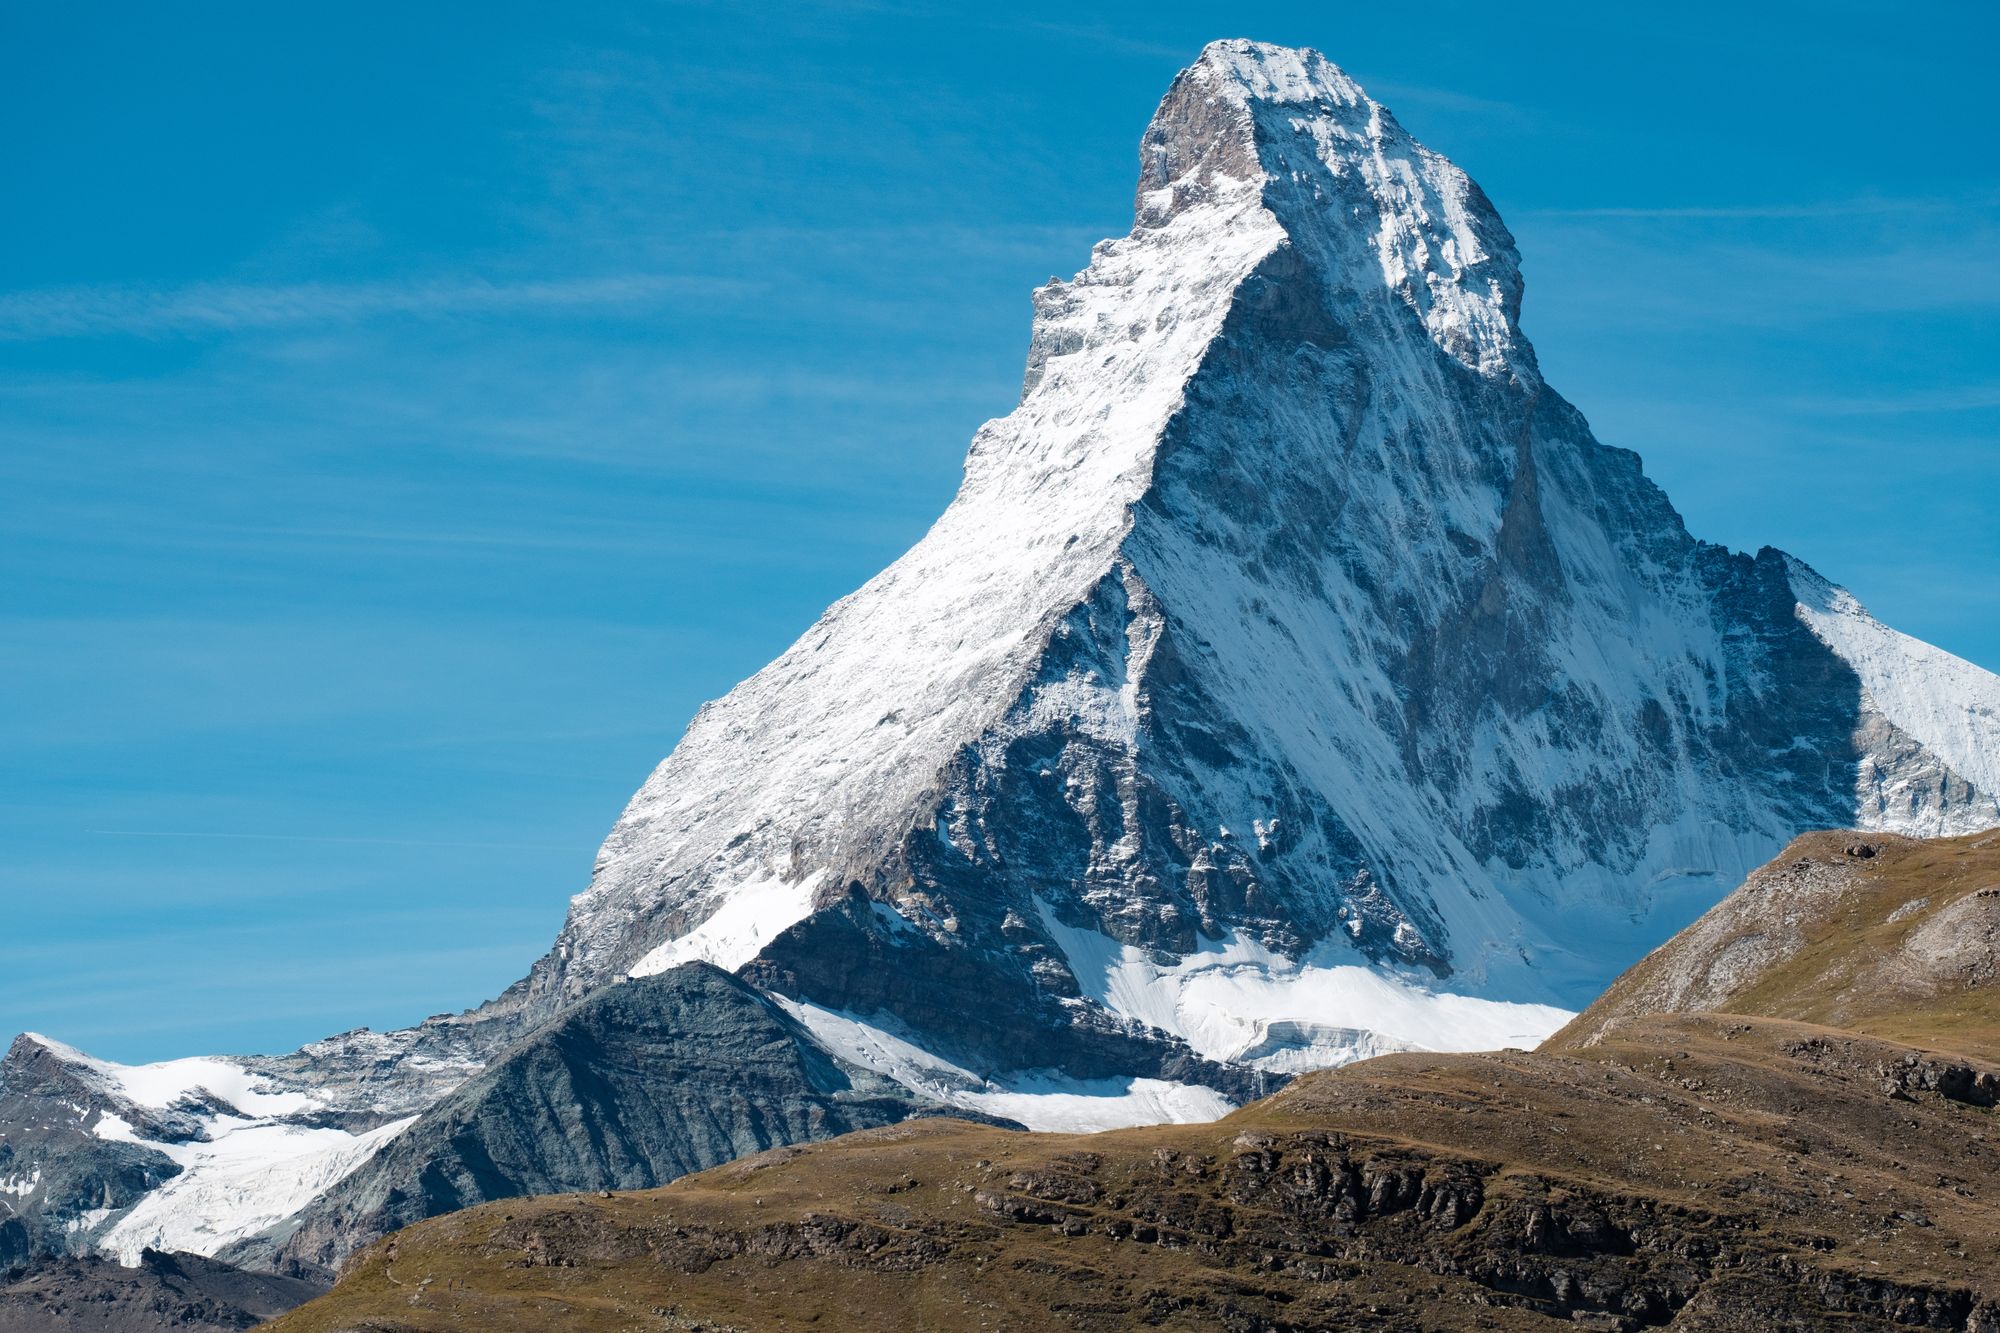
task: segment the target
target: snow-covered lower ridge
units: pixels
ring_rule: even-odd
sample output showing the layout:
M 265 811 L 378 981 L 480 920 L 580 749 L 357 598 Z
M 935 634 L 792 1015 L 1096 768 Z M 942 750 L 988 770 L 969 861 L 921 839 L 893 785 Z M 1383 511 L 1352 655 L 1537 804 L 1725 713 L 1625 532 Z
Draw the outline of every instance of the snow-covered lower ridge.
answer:
M 257 1074 L 237 1063 L 217 1057 L 193 1057 L 141 1065 L 123 1065 L 97 1059 L 40 1033 L 25 1033 L 28 1038 L 41 1044 L 74 1066 L 95 1075 L 115 1097 L 134 1106 L 163 1111 L 192 1098 L 211 1104 L 220 1104 L 250 1117 L 273 1118 L 319 1109 L 322 1104 L 301 1091 L 278 1089 L 269 1076 Z
M 999 1081 L 985 1079 L 924 1049 L 914 1041 L 866 1019 L 779 996 L 776 1002 L 803 1024 L 828 1051 L 848 1063 L 887 1076 L 927 1098 L 945 1105 L 1011 1119 L 1034 1131 L 1084 1133 L 1146 1124 L 1200 1122 L 1218 1118 L 1236 1108 L 1230 1100 L 1207 1087 L 1147 1078 L 1080 1080 L 1045 1072 L 1027 1072 Z
M 1111 1012 L 1182 1039 L 1202 1056 L 1282 1074 L 1331 1067 L 1395 1050 L 1460 1051 L 1534 1047 L 1576 1015 L 1549 1005 L 1513 1003 L 1451 993 L 1431 984 L 1364 966 L 1336 946 L 1296 960 L 1277 953 L 1236 931 L 1170 963 L 1094 930 L 1067 927 L 1045 914 L 1045 923 L 1087 996 Z
M 24 1034 L 56 1058 L 75 1080 L 69 1110 L 97 1141 L 128 1145 L 165 1160 L 162 1182 L 126 1206 L 88 1209 L 67 1220 L 66 1231 L 79 1242 L 135 1265 L 146 1248 L 210 1255 L 286 1220 L 348 1174 L 413 1121 L 415 1115 L 386 1116 L 381 1103 L 407 1104 L 447 1061 L 433 1062 L 401 1086 L 374 1095 L 366 1080 L 344 1081 L 336 1057 L 362 1051 L 383 1059 L 406 1050 L 407 1038 L 362 1032 L 323 1043 L 329 1057 L 316 1083 L 257 1065 L 282 1066 L 290 1057 L 194 1057 L 136 1066 L 100 1060 L 40 1034 Z M 40 1169 L 13 1183 L 24 1198 L 42 1184 Z M 458 1079 L 447 1073 L 434 1087 L 454 1085 Z
M 1919 836 L 1972 831 L 2000 820 L 2000 676 L 1879 623 L 1848 590 L 1835 585 L 1794 559 L 1789 564 L 1798 617 L 1857 674 L 1864 696 L 1864 707 L 1919 743 L 1973 790 L 1974 796 L 1946 817 L 1921 807 L 1912 811 L 1907 794 L 1880 790 L 1891 778 L 1870 761 L 1857 774 L 1860 801 L 1883 805 L 1882 827 Z
M 212 1255 L 233 1242 L 254 1236 L 292 1216 L 352 1171 L 415 1120 L 407 1117 L 362 1133 L 227 1115 L 206 1118 L 206 1139 L 171 1144 L 139 1138 L 121 1117 L 106 1115 L 95 1128 L 104 1139 L 138 1144 L 161 1152 L 180 1166 L 182 1171 L 151 1192 L 95 1237 L 96 1247 L 132 1267 L 146 1248 Z
M 1238 934 L 1168 964 L 1095 931 L 1064 926 L 1044 915 L 1088 998 L 1118 1016 L 1181 1039 L 1201 1056 L 1285 1075 L 1333 1067 L 1395 1051 L 1455 1051 L 1534 1047 L 1576 1015 L 1552 1006 L 1501 1002 L 1460 995 L 1349 963 L 1323 964 L 1286 958 Z M 1015 1119 L 1033 1130 L 1080 1132 L 1138 1124 L 1213 1119 L 1233 1108 L 1230 1099 L 1206 1087 L 1151 1078 L 1075 1079 L 1040 1070 L 985 1079 L 927 1049 L 892 1017 L 842 1012 L 780 995 L 774 998 L 838 1058 L 882 1074 L 942 1104 Z

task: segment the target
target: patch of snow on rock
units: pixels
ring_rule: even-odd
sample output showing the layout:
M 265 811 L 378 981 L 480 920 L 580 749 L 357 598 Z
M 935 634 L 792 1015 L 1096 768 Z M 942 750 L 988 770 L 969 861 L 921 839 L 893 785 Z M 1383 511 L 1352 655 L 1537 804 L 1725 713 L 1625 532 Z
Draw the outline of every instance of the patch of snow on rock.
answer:
M 653 949 L 629 970 L 632 977 L 651 976 L 688 962 L 705 961 L 731 971 L 751 960 L 769 942 L 812 911 L 814 889 L 824 876 L 819 871 L 794 884 L 775 877 L 750 881 L 717 893 L 715 909 L 699 925 Z
M 144 1197 L 98 1238 L 98 1246 L 129 1267 L 138 1264 L 142 1250 L 180 1251 L 208 1255 L 284 1220 L 357 1168 L 373 1152 L 408 1126 L 412 1119 L 394 1121 L 363 1134 L 224 1117 L 211 1122 L 209 1141 L 177 1144 L 147 1143 L 179 1163 L 183 1171 Z
M 988 1081 L 900 1036 L 856 1016 L 777 996 L 777 1002 L 838 1058 L 893 1079 L 921 1095 L 944 1104 L 1014 1120 L 1034 1131 L 1084 1133 L 1146 1124 L 1206 1122 L 1230 1113 L 1235 1104 L 1217 1092 L 1201 1086 L 1147 1078 L 1082 1080 L 1047 1074 L 1023 1074 L 1002 1082 Z

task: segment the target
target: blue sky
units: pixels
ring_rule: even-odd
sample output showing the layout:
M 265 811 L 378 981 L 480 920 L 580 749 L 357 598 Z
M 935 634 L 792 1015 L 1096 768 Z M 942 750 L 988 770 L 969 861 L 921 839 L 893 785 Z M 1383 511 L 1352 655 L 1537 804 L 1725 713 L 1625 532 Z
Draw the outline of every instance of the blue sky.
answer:
M 1779 544 L 1849 585 L 1885 620 L 1989 667 L 2000 667 L 2000 162 L 1991 145 L 1992 7 L 1805 4 L 1645 6 L 1367 5 L 1026 6 L 578 4 L 6 6 L 0 24 L 0 594 L 0 1030 L 39 1029 L 120 1060 L 287 1047 L 347 1026 L 391 1026 L 486 998 L 546 948 L 609 823 L 697 706 L 755 668 L 919 535 L 951 495 L 966 440 L 1017 393 L 1033 284 L 1080 268 L 1094 239 L 1127 230 L 1139 132 L 1171 76 L 1211 37 L 1243 35 L 1320 47 L 1481 182 L 1519 237 L 1528 283 L 1524 321 L 1548 375 L 1610 442 L 1639 449 L 1698 535 L 1742 547 Z

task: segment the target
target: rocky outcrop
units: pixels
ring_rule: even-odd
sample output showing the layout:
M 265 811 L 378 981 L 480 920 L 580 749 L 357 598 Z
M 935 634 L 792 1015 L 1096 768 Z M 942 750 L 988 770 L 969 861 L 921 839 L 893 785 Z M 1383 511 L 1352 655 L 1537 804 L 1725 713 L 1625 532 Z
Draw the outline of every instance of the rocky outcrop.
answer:
M 217 1333 L 251 1328 L 319 1294 L 323 1285 L 262 1273 L 246 1272 L 216 1260 L 184 1253 L 166 1254 L 148 1250 L 130 1267 L 99 1257 L 63 1257 L 0 1270 L 0 1333 Z
M 1837 830 L 1804 835 L 1688 928 L 1635 965 L 1599 999 L 1551 1039 L 1551 1045 L 1586 1047 L 1609 1038 L 1628 1022 L 1659 1013 L 1720 1011 L 1799 1020 L 1936 1045 L 1969 1055 L 2000 1059 L 2000 837 L 1989 833 L 1926 841 Z M 1965 1086 L 1974 1098 L 1965 1068 L 1927 1059 L 1881 1072 L 1890 1087 Z

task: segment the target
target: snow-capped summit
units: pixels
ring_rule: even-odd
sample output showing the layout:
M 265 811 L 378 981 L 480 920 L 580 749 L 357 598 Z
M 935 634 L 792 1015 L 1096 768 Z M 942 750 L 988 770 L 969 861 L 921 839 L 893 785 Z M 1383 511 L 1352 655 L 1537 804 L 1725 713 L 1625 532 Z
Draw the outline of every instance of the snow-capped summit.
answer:
M 1535 377 L 1532 352 L 1517 335 L 1521 282 L 1514 240 L 1475 183 L 1449 161 L 1413 140 L 1388 111 L 1320 53 L 1240 40 L 1213 42 L 1175 82 L 1142 141 L 1134 237 L 1196 203 L 1233 199 L 1255 216 L 1276 221 L 1295 244 L 1310 246 L 1327 274 L 1343 273 L 1356 294 L 1386 295 L 1419 311 L 1424 331 L 1452 356 L 1481 372 Z
M 1100 594 L 1121 563 L 1191 382 L 1231 344 L 1229 325 L 1294 321 L 1284 336 L 1315 356 L 1340 356 L 1339 344 L 1365 339 L 1421 399 L 1439 352 L 1489 378 L 1534 375 L 1513 328 L 1520 285 L 1511 237 L 1464 174 L 1418 144 L 1323 56 L 1239 41 L 1214 44 L 1172 87 L 1144 139 L 1135 231 L 1098 246 L 1083 273 L 1039 290 L 1022 404 L 974 438 L 960 495 L 918 547 L 829 613 L 781 659 L 704 712 L 618 822 L 560 946 L 566 989 L 581 990 L 603 976 L 704 956 L 734 967 L 813 905 L 865 877 L 907 825 L 933 821 L 944 770 L 1018 709 L 1061 622 Z M 1128 753 L 1139 745 L 1141 689 L 1092 690 L 1081 679 L 1038 705 Z

